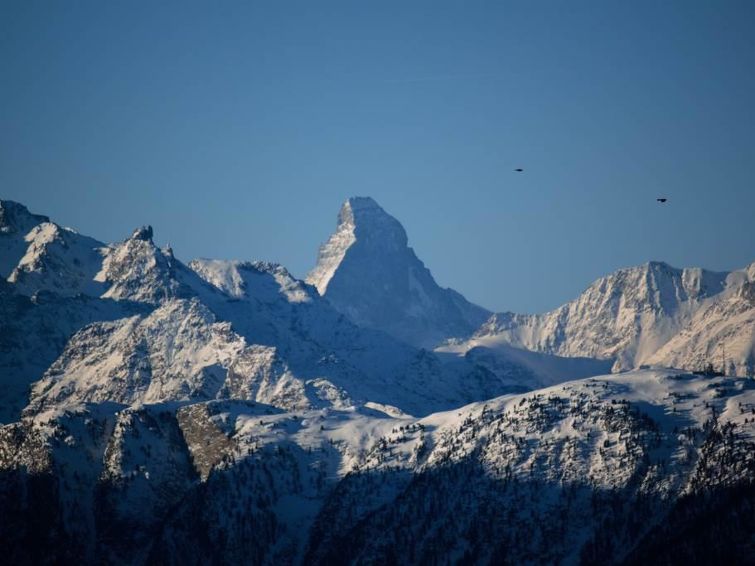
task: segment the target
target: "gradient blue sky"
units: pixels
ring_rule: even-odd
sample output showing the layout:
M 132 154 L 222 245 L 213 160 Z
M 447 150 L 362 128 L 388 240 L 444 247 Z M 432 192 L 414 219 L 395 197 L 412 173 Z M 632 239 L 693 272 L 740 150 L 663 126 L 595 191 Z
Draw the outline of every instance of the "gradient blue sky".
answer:
M 543 311 L 574 297 L 595 278 L 617 268 L 654 259 L 724 270 L 755 261 L 755 1 L 436 2 L 231 2 L 4 2 L 0 3 L 0 198 L 14 199 L 100 240 L 121 240 L 138 224 L 153 224 L 157 243 L 171 242 L 178 257 L 258 258 L 281 262 L 301 278 L 313 266 L 318 246 L 333 230 L 340 203 L 350 195 L 370 195 L 405 225 L 412 245 L 439 281 L 492 310 Z M 660 194 L 671 199 L 665 207 L 655 203 Z

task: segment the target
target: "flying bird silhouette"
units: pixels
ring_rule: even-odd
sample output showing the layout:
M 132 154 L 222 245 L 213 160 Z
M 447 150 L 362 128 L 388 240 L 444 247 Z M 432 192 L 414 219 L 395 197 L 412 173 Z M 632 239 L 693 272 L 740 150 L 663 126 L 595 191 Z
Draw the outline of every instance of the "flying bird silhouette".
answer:
M 523 172 L 523 169 L 521 168 L 517 168 L 513 170 L 516 172 L 520 172 L 519 173 Z
M 656 200 L 660 203 L 666 203 L 668 199 L 666 198 L 657 198 Z

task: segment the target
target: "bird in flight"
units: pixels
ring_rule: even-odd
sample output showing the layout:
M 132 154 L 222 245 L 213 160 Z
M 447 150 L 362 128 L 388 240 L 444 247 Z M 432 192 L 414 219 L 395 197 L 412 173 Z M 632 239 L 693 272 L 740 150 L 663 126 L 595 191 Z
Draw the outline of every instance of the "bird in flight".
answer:
M 519 173 L 523 172 L 523 169 L 521 168 L 517 168 L 513 170 L 516 172 L 520 172 Z
M 662 203 L 666 203 L 668 199 L 666 198 L 656 198 L 657 202 Z

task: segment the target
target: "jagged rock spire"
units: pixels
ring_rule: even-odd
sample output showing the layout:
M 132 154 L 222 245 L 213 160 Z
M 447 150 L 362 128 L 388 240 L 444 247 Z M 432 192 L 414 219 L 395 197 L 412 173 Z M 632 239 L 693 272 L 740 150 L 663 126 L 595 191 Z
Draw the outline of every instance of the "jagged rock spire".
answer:
M 344 203 L 339 213 L 336 231 L 320 249 L 317 264 L 307 278 L 330 303 L 358 324 L 383 330 L 407 342 L 424 347 L 429 347 L 446 338 L 469 334 L 490 314 L 484 309 L 470 303 L 455 291 L 439 287 L 428 270 L 408 245 L 407 234 L 400 222 L 380 207 L 376 201 L 368 197 L 351 197 Z
M 136 239 L 146 241 L 151 241 L 153 237 L 153 230 L 151 225 L 144 225 L 134 230 L 131 236 L 131 239 Z

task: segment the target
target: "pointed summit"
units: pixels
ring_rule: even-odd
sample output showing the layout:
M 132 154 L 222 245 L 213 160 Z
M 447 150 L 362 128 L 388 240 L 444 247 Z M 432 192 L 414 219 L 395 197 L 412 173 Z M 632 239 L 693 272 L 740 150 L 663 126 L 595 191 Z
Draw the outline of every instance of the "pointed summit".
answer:
M 18 264 L 26 252 L 27 244 L 25 237 L 37 226 L 50 221 L 48 217 L 31 213 L 24 205 L 13 201 L 5 200 L 0 200 L 0 278 L 6 279 Z
M 81 293 L 92 296 L 99 296 L 104 290 L 101 283 L 93 280 L 101 267 L 106 247 L 103 243 L 51 222 L 43 222 L 32 229 L 25 237 L 27 248 L 25 253 L 6 280 L 14 284 L 16 292 L 30 296 L 41 290 L 51 291 L 62 296 L 74 296 Z
M 382 330 L 414 345 L 430 347 L 447 338 L 468 335 L 488 317 L 488 311 L 470 303 L 455 291 L 439 287 L 429 271 L 408 246 L 408 238 L 400 222 L 382 209 L 371 197 L 352 197 L 344 203 L 339 213 L 336 231 L 320 249 L 317 265 L 306 278 L 334 307 L 360 325 Z
M 101 270 L 95 278 L 98 282 L 105 283 L 108 288 L 103 297 L 119 300 L 128 300 L 152 304 L 157 304 L 173 298 L 189 298 L 194 294 L 180 279 L 178 272 L 189 271 L 175 259 L 170 249 L 162 250 L 153 241 L 153 231 L 151 226 L 146 225 L 134 230 L 130 237 L 119 243 L 110 246 L 103 261 Z
M 359 239 L 372 246 L 384 248 L 402 249 L 407 246 L 408 239 L 405 231 L 400 222 L 383 210 L 376 201 L 369 197 L 352 197 L 345 202 L 339 214 L 339 225 L 345 224 L 352 228 L 357 239 Z
M 144 225 L 134 230 L 130 238 L 144 241 L 152 241 L 153 235 L 153 231 L 152 226 L 148 225 Z
M 349 248 L 358 241 L 361 248 L 375 252 L 382 250 L 388 253 L 406 249 L 408 240 L 404 229 L 400 222 L 383 210 L 374 199 L 367 197 L 351 197 L 342 206 L 339 213 L 336 231 L 320 249 L 317 264 L 307 278 L 307 282 L 314 285 L 324 297 L 329 284 Z

